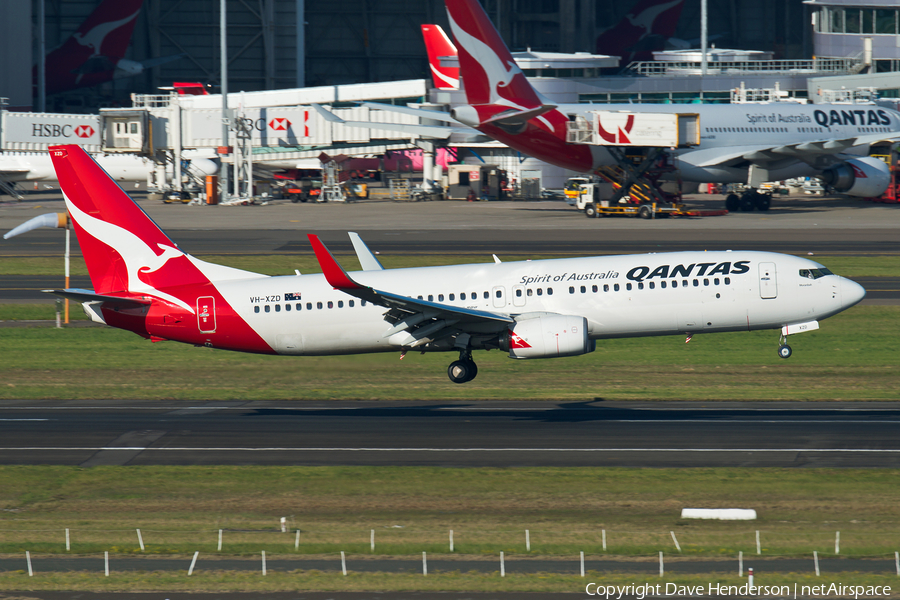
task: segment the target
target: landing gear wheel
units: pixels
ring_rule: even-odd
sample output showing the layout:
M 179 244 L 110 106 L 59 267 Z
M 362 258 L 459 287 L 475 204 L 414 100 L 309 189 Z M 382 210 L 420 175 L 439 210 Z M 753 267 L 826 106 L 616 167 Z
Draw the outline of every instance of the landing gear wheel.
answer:
M 780 358 L 785 359 L 789 358 L 792 354 L 792 350 L 790 346 L 785 344 L 778 348 L 778 354 Z
M 767 194 L 756 194 L 754 201 L 754 206 L 758 211 L 763 212 L 768 211 L 770 207 L 771 201 L 771 196 Z
M 586 217 L 591 218 L 595 218 L 599 215 L 595 203 L 588 203 L 584 210 Z
M 644 205 L 639 208 L 638 216 L 643 219 L 650 219 L 652 216 L 652 212 L 649 206 Z
M 459 360 L 451 363 L 448 368 L 448 376 L 452 382 L 460 384 L 473 380 L 477 374 L 477 365 L 472 361 Z
M 740 210 L 743 212 L 752 212 L 754 208 L 755 199 L 758 194 L 751 192 L 749 192 L 742 195 L 740 199 Z
M 740 199 L 738 195 L 732 193 L 727 196 L 725 202 L 725 208 L 730 212 L 737 212 L 740 208 Z

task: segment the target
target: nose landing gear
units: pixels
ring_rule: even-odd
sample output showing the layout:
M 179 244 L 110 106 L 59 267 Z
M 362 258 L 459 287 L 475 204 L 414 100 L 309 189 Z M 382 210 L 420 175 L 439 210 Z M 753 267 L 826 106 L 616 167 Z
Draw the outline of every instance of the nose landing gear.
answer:
M 781 335 L 779 341 L 780 345 L 778 349 L 778 354 L 780 358 L 785 359 L 789 358 L 792 354 L 792 350 L 790 346 L 786 342 L 786 337 L 783 335 Z
M 460 354 L 459 360 L 452 362 L 448 368 L 448 375 L 451 381 L 459 384 L 468 382 L 472 380 L 476 377 L 478 371 L 477 366 L 473 360 L 471 355 L 471 351 L 467 350 L 462 350 Z

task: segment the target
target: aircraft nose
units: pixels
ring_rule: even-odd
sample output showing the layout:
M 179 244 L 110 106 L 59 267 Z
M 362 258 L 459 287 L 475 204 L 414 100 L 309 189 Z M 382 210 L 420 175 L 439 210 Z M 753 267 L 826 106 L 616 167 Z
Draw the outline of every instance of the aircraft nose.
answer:
M 866 290 L 859 284 L 847 278 L 842 278 L 841 285 L 841 304 L 843 308 L 848 308 L 860 302 L 866 296 Z

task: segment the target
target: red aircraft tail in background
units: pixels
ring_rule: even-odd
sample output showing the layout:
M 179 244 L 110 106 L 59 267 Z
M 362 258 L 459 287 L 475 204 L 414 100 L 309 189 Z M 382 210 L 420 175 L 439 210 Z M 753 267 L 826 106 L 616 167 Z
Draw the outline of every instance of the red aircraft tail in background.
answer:
M 78 29 L 57 48 L 46 55 L 46 93 L 54 93 L 104 83 L 118 77 L 138 74 L 145 67 L 140 63 L 124 59 L 143 0 L 103 0 Z M 37 83 L 37 68 L 33 78 Z
M 619 65 L 623 67 L 634 61 L 653 60 L 652 52 L 665 50 L 666 41 L 673 36 L 684 4 L 684 0 L 640 0 L 618 24 L 608 29 L 599 35 L 596 42 L 596 53 L 622 57 Z
M 439 57 L 454 57 L 458 56 L 457 50 L 447 35 L 439 25 L 430 24 L 421 26 L 435 89 L 459 89 L 459 67 L 453 67 L 441 66 Z

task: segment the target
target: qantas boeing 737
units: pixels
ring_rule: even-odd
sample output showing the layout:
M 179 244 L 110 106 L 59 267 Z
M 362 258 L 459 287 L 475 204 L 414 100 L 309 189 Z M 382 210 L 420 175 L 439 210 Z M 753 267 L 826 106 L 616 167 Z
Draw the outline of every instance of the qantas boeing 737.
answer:
M 383 352 L 442 351 L 459 353 L 447 370 L 454 383 L 470 382 L 478 372 L 472 352 L 497 348 L 518 359 L 576 356 L 594 351 L 597 339 L 673 335 L 769 329 L 781 330 L 780 357 L 792 354 L 783 337 L 819 328 L 817 322 L 857 304 L 866 294 L 861 286 L 808 259 L 781 254 L 744 251 L 663 253 L 385 270 L 356 235 L 351 235 L 364 270 L 347 274 L 316 236 L 308 236 L 324 274 L 271 277 L 204 262 L 182 252 L 79 146 L 53 146 L 50 151 L 94 289 L 47 290 L 80 303 L 93 320 L 130 331 L 153 341 L 170 340 L 214 348 L 275 355 L 330 355 Z

